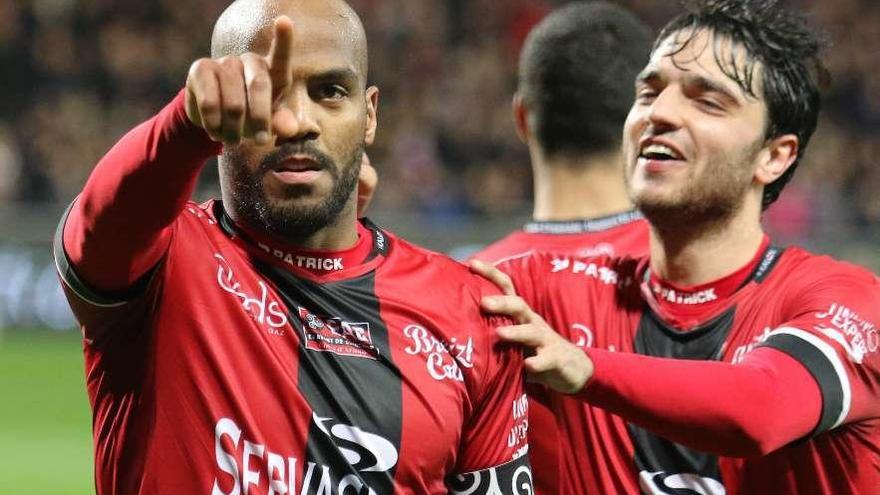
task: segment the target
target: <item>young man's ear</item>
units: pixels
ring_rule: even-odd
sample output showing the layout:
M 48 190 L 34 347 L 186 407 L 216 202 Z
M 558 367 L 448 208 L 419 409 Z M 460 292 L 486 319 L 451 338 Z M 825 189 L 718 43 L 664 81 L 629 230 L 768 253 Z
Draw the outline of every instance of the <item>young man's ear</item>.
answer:
M 517 134 L 524 144 L 528 144 L 531 137 L 531 134 L 528 123 L 528 110 L 522 94 L 518 91 L 513 95 L 512 106 L 513 116 Z
M 799 149 L 799 141 L 796 135 L 792 134 L 786 134 L 771 140 L 764 148 L 761 152 L 758 166 L 755 172 L 755 179 L 763 185 L 767 185 L 773 182 L 783 175 L 794 162 L 797 158 Z

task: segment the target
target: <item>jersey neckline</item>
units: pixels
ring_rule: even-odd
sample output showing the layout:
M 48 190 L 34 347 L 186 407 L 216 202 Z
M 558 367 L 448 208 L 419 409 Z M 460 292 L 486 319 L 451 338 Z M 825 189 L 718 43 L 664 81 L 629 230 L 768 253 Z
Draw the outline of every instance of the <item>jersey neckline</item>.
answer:
M 718 317 L 732 306 L 750 286 L 763 281 L 769 274 L 780 258 L 784 249 L 770 244 L 769 238 L 765 236 L 761 245 L 751 260 L 731 274 L 707 283 L 689 287 L 676 286 L 653 275 L 648 264 L 642 277 L 641 289 L 642 297 L 656 316 L 665 323 L 682 331 L 690 331 Z
M 574 220 L 554 221 L 532 221 L 525 224 L 522 228 L 522 232 L 533 234 L 552 234 L 557 235 L 591 233 L 603 231 L 634 222 L 643 218 L 642 214 L 636 209 L 600 217 Z
M 360 238 L 353 247 L 337 251 L 299 249 L 289 245 L 282 245 L 237 224 L 228 216 L 220 200 L 215 200 L 211 208 L 212 212 L 222 232 L 235 243 L 261 260 L 290 272 L 300 277 L 319 282 L 330 282 L 356 277 L 375 269 L 387 256 L 391 249 L 389 236 L 380 228 L 367 218 L 359 219 L 357 229 Z

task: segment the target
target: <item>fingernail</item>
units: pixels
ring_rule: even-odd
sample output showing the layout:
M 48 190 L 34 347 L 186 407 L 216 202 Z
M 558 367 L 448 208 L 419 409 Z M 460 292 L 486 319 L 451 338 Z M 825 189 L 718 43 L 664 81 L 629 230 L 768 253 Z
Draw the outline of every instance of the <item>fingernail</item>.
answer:
M 484 298 L 483 301 L 484 306 L 488 307 L 489 308 L 495 308 L 497 305 L 496 301 L 492 298 Z
M 255 134 L 255 139 L 257 143 L 262 145 L 269 144 L 270 140 L 270 136 L 268 132 L 264 131 L 260 131 Z

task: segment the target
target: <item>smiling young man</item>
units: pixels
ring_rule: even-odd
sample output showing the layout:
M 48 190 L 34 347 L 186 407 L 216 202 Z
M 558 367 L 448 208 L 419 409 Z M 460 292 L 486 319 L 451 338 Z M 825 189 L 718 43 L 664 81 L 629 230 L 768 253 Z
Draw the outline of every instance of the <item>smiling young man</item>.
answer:
M 524 362 L 534 379 L 561 393 L 550 394 L 563 442 L 562 493 L 701 493 L 858 494 L 875 492 L 880 485 L 880 293 L 877 278 L 867 270 L 799 249 L 774 247 L 761 229 L 760 216 L 790 178 L 814 130 L 819 106 L 819 85 L 826 76 L 818 58 L 820 43 L 801 21 L 770 0 L 712 0 L 694 3 L 693 9 L 672 21 L 660 34 L 649 63 L 637 79 L 635 101 L 624 128 L 625 175 L 630 196 L 650 222 L 650 255 L 644 258 L 531 255 L 501 265 L 513 280 L 482 265 L 475 265 L 511 293 L 515 287 L 520 296 L 495 296 L 483 301 L 487 310 L 516 317 L 521 325 L 498 329 L 503 339 L 522 344 L 535 353 Z M 588 329 L 592 338 L 585 341 L 581 329 Z
M 341 0 L 238 0 L 227 9 L 215 25 L 211 58 L 198 60 L 191 67 L 185 88 L 164 110 L 126 135 L 100 162 L 59 228 L 55 254 L 68 299 L 83 328 L 88 393 L 94 414 L 96 486 L 98 494 L 384 494 L 509 493 L 531 487 L 526 438 L 527 420 L 519 348 L 499 342 L 493 331 L 498 322 L 480 313 L 479 298 L 498 290 L 450 259 L 412 246 L 367 221 L 358 222 L 356 186 L 365 147 L 374 141 L 378 89 L 367 85 L 367 46 L 358 15 Z M 221 200 L 198 205 L 188 201 L 204 160 L 220 152 Z

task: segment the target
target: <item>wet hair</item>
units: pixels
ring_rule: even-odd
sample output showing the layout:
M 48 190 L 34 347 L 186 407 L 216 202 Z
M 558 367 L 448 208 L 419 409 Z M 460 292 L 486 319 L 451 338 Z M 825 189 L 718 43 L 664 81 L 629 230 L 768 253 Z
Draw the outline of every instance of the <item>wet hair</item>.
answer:
M 519 91 L 533 116 L 535 137 L 546 154 L 582 154 L 612 150 L 620 146 L 622 127 L 633 101 L 632 85 L 636 76 L 648 60 L 652 33 L 648 27 L 624 8 L 602 1 L 571 3 L 554 11 L 534 28 L 525 41 L 519 63 Z
M 691 0 L 686 3 L 687 10 L 663 27 L 654 47 L 655 51 L 665 39 L 680 33 L 686 33 L 676 49 L 681 50 L 701 32 L 708 31 L 713 35 L 713 47 L 715 59 L 723 73 L 740 87 L 748 96 L 757 97 L 753 79 L 759 63 L 761 68 L 761 86 L 768 113 L 765 137 L 767 141 L 786 134 L 795 134 L 798 139 L 798 154 L 794 162 L 783 175 L 765 187 L 762 200 L 763 210 L 773 203 L 790 180 L 816 127 L 821 101 L 820 92 L 830 84 L 830 75 L 818 56 L 826 42 L 824 36 L 809 28 L 803 16 L 783 9 L 777 0 Z M 732 41 L 736 47 L 744 49 L 744 57 L 738 62 L 735 57 L 743 50 L 720 50 L 720 44 L 726 40 Z

